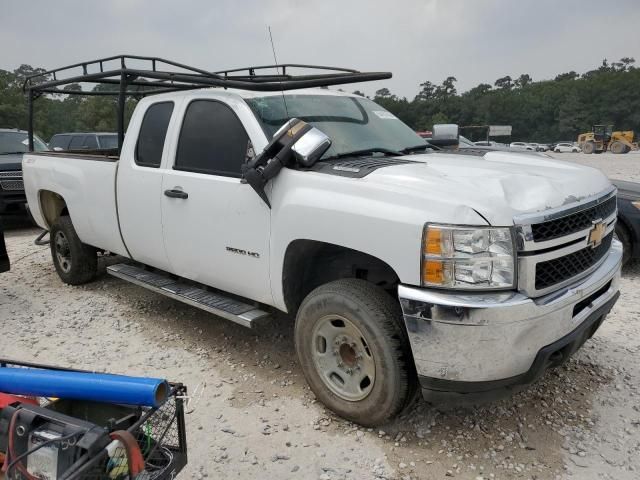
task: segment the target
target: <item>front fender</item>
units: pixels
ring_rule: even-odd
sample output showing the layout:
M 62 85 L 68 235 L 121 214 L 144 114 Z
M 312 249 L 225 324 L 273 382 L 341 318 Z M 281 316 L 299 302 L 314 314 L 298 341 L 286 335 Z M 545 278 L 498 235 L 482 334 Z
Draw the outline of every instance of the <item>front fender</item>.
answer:
M 363 179 L 344 178 L 315 172 L 306 172 L 284 169 L 274 181 L 272 193 L 272 228 L 270 265 L 272 294 L 277 308 L 286 311 L 282 281 L 284 260 L 287 248 L 291 242 L 302 239 L 319 241 L 352 249 L 371 255 L 389 265 L 397 274 L 401 283 L 412 285 L 420 285 L 420 261 L 423 226 L 428 222 L 435 222 L 486 225 L 486 221 L 470 207 L 458 206 L 435 200 L 427 202 L 408 193 L 376 186 Z

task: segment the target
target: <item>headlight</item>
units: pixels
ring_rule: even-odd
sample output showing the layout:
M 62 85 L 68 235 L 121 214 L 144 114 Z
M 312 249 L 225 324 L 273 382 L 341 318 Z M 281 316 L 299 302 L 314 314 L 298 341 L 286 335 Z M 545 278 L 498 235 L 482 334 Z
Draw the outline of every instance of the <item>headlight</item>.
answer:
M 462 289 L 503 289 L 514 288 L 516 283 L 514 237 L 510 228 L 502 227 L 469 227 L 426 224 L 423 235 L 422 258 L 422 286 Z

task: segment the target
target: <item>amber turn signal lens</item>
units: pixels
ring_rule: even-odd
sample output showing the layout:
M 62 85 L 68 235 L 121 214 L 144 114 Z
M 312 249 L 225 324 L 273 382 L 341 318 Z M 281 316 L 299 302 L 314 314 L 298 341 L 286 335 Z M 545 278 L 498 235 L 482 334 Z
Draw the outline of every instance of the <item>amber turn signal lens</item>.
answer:
M 426 254 L 433 255 L 441 255 L 442 251 L 442 230 L 435 228 L 428 228 L 426 232 L 426 236 L 424 244 L 424 249 Z
M 443 262 L 439 260 L 425 260 L 423 264 L 423 282 L 426 284 L 432 284 L 439 285 L 444 284 L 444 271 Z

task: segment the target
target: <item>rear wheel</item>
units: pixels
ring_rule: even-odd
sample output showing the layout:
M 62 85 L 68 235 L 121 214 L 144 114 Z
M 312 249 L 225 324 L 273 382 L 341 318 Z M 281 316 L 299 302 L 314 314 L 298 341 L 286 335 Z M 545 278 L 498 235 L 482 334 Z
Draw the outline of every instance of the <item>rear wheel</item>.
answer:
M 591 154 L 595 152 L 595 143 L 593 142 L 585 142 L 582 148 L 584 154 Z
M 621 154 L 626 153 L 626 146 L 622 143 L 618 141 L 615 141 L 611 143 L 608 150 L 615 154 Z
M 69 216 L 61 216 L 51 228 L 50 233 L 50 245 L 53 263 L 58 274 L 63 282 L 72 285 L 78 285 L 86 283 L 94 279 L 97 272 L 97 252 L 94 248 L 81 242 L 74 228 Z
M 399 413 L 412 398 L 415 391 L 415 373 L 407 337 L 398 303 L 379 287 L 358 279 L 343 279 L 326 284 L 311 292 L 304 300 L 297 315 L 295 331 L 295 345 L 304 374 L 316 397 L 330 409 L 347 419 L 366 426 L 379 425 Z

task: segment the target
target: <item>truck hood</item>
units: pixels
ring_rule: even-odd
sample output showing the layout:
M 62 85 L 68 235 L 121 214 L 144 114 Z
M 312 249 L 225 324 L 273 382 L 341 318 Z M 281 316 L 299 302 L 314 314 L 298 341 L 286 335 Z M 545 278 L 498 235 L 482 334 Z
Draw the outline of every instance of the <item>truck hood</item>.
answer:
M 407 193 L 412 192 L 422 201 L 433 200 L 471 208 L 483 216 L 492 225 L 512 225 L 514 215 L 538 212 L 576 202 L 584 198 L 604 191 L 611 185 L 606 176 L 597 169 L 567 162 L 555 160 L 538 155 L 493 151 L 480 156 L 476 155 L 433 153 L 401 157 L 416 162 L 402 164 L 379 169 L 364 178 L 367 182 L 377 183 L 381 188 L 394 188 Z
M 23 154 L 6 154 L 4 155 L 0 155 L 0 169 L 5 171 L 10 170 L 21 170 L 22 166 L 22 160 Z

